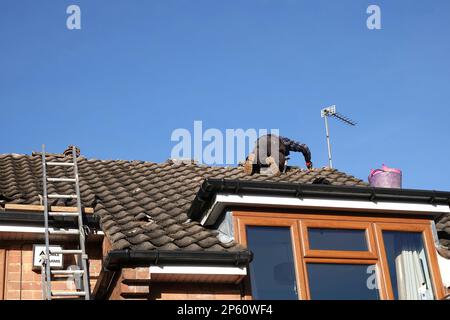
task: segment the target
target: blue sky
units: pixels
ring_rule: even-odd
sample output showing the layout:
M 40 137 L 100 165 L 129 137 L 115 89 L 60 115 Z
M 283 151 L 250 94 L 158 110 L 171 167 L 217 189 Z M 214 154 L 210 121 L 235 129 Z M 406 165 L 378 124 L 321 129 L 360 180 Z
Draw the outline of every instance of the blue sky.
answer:
M 69 144 L 77 144 L 87 158 L 162 161 L 168 158 L 175 143 L 170 141 L 171 132 L 177 128 L 193 129 L 193 120 L 202 120 L 204 128 L 257 128 L 280 128 L 281 134 L 310 145 L 315 166 L 328 165 L 323 121 L 319 109 L 335 103 L 339 111 L 357 121 L 359 126 L 349 127 L 335 121 L 330 121 L 334 167 L 366 180 L 371 168 L 378 168 L 383 163 L 403 170 L 405 188 L 450 190 L 449 149 L 450 127 L 450 37 L 449 0 L 383 1 L 224 0 L 80 1 L 45 1 L 3 0 L 0 6 L 0 153 L 29 153 L 39 150 L 42 143 L 46 144 L 49 152 L 60 152 Z M 80 5 L 82 30 L 66 29 L 66 8 L 72 4 Z M 371 3 L 381 7 L 382 30 L 368 30 L 366 9 Z M 291 164 L 303 164 L 302 155 L 293 154 Z

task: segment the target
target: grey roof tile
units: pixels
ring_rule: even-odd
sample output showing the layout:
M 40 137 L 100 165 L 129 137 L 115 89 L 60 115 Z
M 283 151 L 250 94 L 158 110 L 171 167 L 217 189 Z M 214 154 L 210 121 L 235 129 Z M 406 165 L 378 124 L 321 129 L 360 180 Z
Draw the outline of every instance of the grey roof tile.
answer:
M 220 243 L 217 239 L 215 231 L 204 228 L 196 222 L 187 222 L 187 211 L 201 184 L 206 178 L 220 178 L 265 181 L 278 181 L 302 183 L 311 183 L 316 177 L 324 177 L 335 185 L 344 185 L 367 186 L 363 181 L 334 169 L 318 168 L 311 170 L 289 167 L 285 173 L 278 177 L 274 177 L 256 174 L 250 176 L 245 174 L 242 167 L 213 167 L 196 164 L 192 162 L 184 163 L 169 161 L 158 163 L 138 161 L 110 160 L 97 160 L 80 157 L 78 161 L 83 206 L 94 206 L 95 214 L 100 217 L 101 227 L 112 243 L 112 249 L 151 250 L 157 248 L 168 250 L 226 250 L 233 251 L 242 250 L 241 246 L 233 242 L 226 244 Z M 6 154 L 0 156 L 0 199 L 7 199 L 7 202 L 22 204 L 40 204 L 39 195 L 43 192 L 41 179 L 42 171 L 40 156 Z M 450 216 L 444 216 L 437 225 L 442 245 L 450 246 Z M 53 192 L 66 192 L 73 191 L 73 187 L 50 183 L 48 188 Z M 49 176 L 62 177 L 69 173 L 68 168 L 56 167 L 49 170 Z M 64 205 L 76 205 L 72 200 Z

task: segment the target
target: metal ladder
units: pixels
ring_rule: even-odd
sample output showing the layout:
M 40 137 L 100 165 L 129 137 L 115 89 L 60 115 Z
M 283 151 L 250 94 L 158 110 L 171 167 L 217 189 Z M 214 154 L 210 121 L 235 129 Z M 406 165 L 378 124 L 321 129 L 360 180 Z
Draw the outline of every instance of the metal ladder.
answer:
M 45 145 L 42 145 L 43 190 L 44 219 L 45 223 L 45 254 L 42 260 L 42 279 L 43 299 L 50 300 L 54 297 L 63 297 L 72 296 L 83 297 L 88 301 L 90 298 L 88 260 L 85 248 L 85 231 L 83 225 L 82 211 L 79 186 L 79 182 L 76 146 L 71 146 L 73 162 L 50 162 L 46 160 Z M 52 291 L 52 275 L 75 276 L 82 276 L 82 286 L 81 291 Z M 79 248 L 75 249 L 52 250 L 50 247 L 50 234 L 67 235 L 79 235 Z M 52 269 L 49 258 L 51 254 L 60 254 L 64 255 L 69 254 L 75 255 L 76 260 L 81 270 L 62 270 Z M 77 212 L 55 212 L 49 211 L 48 204 L 48 199 L 76 199 L 77 207 Z M 49 216 L 60 217 L 68 217 L 77 218 L 78 230 L 57 230 L 49 228 Z M 61 194 L 48 194 L 47 186 L 47 182 L 68 183 L 73 183 L 75 186 L 76 194 L 67 195 Z M 73 167 L 73 178 L 67 177 L 61 178 L 51 177 L 47 177 L 47 168 L 51 166 L 56 166 Z

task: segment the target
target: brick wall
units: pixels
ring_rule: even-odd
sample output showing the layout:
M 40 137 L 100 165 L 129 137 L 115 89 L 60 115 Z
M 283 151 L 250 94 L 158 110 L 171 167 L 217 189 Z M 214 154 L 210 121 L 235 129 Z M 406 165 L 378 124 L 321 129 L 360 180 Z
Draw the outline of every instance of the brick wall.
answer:
M 33 270 L 33 254 L 32 249 L 33 243 L 27 243 L 9 242 L 3 241 L 0 245 L 0 300 L 38 300 L 42 299 L 42 287 L 40 270 Z M 102 253 L 101 243 L 88 244 L 87 253 L 89 257 L 89 266 L 91 289 L 95 286 L 96 280 L 101 269 Z M 75 286 L 73 281 L 68 281 L 68 276 L 56 276 L 52 282 L 52 290 L 74 290 Z M 76 263 L 72 255 L 67 255 L 64 260 L 64 268 Z M 67 244 L 65 244 L 69 247 L 74 247 Z
M 152 282 L 150 273 L 148 268 L 124 268 L 120 274 L 113 283 L 113 287 L 109 299 L 114 300 L 144 299 L 153 300 L 213 300 L 217 299 L 224 300 L 233 300 L 250 299 L 250 293 L 246 288 L 246 280 L 239 284 L 190 282 Z
M 150 287 L 149 299 L 162 300 L 243 300 L 245 297 L 240 285 L 231 284 L 209 283 L 153 283 Z

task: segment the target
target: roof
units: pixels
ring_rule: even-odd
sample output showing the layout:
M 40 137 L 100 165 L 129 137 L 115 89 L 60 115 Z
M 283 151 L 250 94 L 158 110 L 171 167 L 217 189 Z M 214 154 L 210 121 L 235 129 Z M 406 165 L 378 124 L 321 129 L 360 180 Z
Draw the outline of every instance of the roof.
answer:
M 111 242 L 113 250 L 150 250 L 154 249 L 165 250 L 214 251 L 239 251 L 245 249 L 233 241 L 225 245 L 218 240 L 216 231 L 205 228 L 196 221 L 191 221 L 186 215 L 204 179 L 223 179 L 284 182 L 310 184 L 317 178 L 324 177 L 334 186 L 368 186 L 364 181 L 334 169 L 324 168 L 308 170 L 290 166 L 285 173 L 278 177 L 259 174 L 247 175 L 242 166 L 228 167 L 199 165 L 193 162 L 168 161 L 160 163 L 137 161 L 87 159 L 80 156 L 78 163 L 82 204 L 86 207 L 93 207 L 95 212 L 100 218 L 100 224 L 104 232 Z M 42 167 L 40 155 L 27 155 L 7 154 L 0 156 L 0 199 L 7 203 L 24 204 L 39 204 L 42 191 Z M 448 246 L 450 242 L 450 217 L 446 216 L 437 225 L 442 244 Z M 67 184 L 48 182 L 49 193 L 68 194 L 75 191 Z M 70 168 L 57 166 L 48 168 L 48 177 L 68 177 Z M 73 200 L 57 200 L 49 202 L 52 205 L 74 205 Z M 47 160 L 54 161 L 71 161 L 67 158 L 51 156 Z

